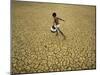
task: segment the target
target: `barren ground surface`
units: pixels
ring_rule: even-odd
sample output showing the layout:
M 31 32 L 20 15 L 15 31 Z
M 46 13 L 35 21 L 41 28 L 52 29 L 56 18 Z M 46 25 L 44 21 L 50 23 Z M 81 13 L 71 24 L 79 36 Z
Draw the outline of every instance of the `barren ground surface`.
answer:
M 78 70 L 91 69 L 95 69 L 96 67 L 96 58 L 95 35 L 95 8 L 93 5 L 92 7 L 88 6 L 78 6 L 74 5 L 54 4 L 48 4 L 25 2 L 14 2 L 12 8 L 12 57 L 11 55 L 12 61 L 11 60 L 12 69 L 12 73 L 28 73 L 43 72 L 62 71 Z M 53 11 L 57 12 L 57 15 L 65 20 L 65 22 L 60 22 L 61 24 L 60 28 L 62 30 L 66 37 L 66 40 L 63 40 L 63 38 L 60 33 L 57 37 L 54 32 L 53 34 L 50 32 L 50 28 L 52 25 L 52 23 L 53 19 L 51 15 Z

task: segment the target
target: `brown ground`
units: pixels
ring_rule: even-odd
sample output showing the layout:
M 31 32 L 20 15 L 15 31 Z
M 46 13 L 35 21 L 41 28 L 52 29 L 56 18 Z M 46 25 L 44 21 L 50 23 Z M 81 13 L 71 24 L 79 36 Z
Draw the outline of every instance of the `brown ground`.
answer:
M 12 73 L 28 73 L 43 72 L 62 71 L 76 70 L 91 69 L 95 69 L 96 67 L 96 58 L 95 35 L 95 10 L 96 9 L 95 6 L 84 6 L 57 4 L 38 3 L 24 2 L 13 2 L 12 11 L 12 54 L 11 59 L 12 59 L 11 63 L 12 67 Z M 64 22 L 60 22 L 61 24 L 60 28 L 66 36 L 66 40 L 63 40 L 63 38 L 60 33 L 58 36 L 55 36 L 55 33 L 51 33 L 50 30 L 51 25 L 52 27 L 52 23 L 53 19 L 51 15 L 53 11 L 56 11 L 58 16 L 64 19 L 66 21 Z

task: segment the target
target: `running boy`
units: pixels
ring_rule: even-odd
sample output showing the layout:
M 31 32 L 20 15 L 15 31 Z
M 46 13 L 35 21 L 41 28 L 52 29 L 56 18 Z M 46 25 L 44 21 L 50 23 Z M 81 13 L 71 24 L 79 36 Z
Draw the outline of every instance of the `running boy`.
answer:
M 64 20 L 56 16 L 56 15 L 55 11 L 52 15 L 54 19 L 53 24 L 52 28 L 51 26 L 51 30 L 52 32 L 56 32 L 56 34 L 57 36 L 60 31 L 61 34 L 64 38 L 65 40 L 65 35 L 63 33 L 59 28 L 60 25 L 59 20 L 64 21 Z

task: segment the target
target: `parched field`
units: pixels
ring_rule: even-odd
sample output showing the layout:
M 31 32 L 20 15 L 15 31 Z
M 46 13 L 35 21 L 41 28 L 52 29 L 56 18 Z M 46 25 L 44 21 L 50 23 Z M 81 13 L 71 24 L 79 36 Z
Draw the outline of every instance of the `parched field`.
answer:
M 46 3 L 26 2 L 13 2 L 12 5 L 12 30 L 12 39 L 11 62 L 11 72 L 15 74 L 20 73 L 28 73 L 45 72 L 64 71 L 83 70 L 91 69 L 95 69 L 96 67 L 96 36 L 95 38 L 96 32 L 96 22 L 95 24 L 96 18 L 95 19 L 96 15 L 96 7 L 94 6 L 86 6 L 62 4 L 52 4 Z M 55 12 L 56 12 L 58 17 L 64 18 L 65 22 L 60 22 L 60 28 L 65 35 L 66 36 L 66 40 L 63 40 L 63 38 L 61 34 L 58 35 L 58 36 L 50 31 L 50 27 L 52 26 L 52 20 L 53 22 L 52 13 Z

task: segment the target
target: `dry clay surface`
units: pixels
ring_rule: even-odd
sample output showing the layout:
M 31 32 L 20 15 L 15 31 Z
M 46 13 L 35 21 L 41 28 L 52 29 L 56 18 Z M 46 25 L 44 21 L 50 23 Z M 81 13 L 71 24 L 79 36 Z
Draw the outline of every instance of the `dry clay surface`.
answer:
M 12 69 L 12 73 L 29 73 L 44 72 L 61 71 L 80 70 L 95 69 L 96 67 L 96 58 L 95 35 L 96 31 L 95 33 L 95 6 L 86 6 L 58 4 L 50 4 L 25 2 L 13 2 L 12 7 L 12 50 L 11 61 Z M 66 38 L 67 39 L 63 40 L 63 37 L 60 33 L 57 37 L 55 33 L 50 32 L 50 28 L 52 25 L 53 18 L 51 16 L 54 11 L 58 14 L 57 15 L 65 20 L 65 22 L 60 22 L 60 28 L 63 32 L 65 34 Z

